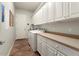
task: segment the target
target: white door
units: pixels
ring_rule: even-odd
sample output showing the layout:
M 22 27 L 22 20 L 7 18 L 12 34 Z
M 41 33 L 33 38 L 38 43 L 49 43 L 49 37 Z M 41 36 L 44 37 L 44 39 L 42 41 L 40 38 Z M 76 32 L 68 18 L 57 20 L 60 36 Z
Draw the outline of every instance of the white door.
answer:
M 16 22 L 15 20 L 16 24 L 15 22 L 16 26 L 16 39 L 27 38 L 26 35 L 26 15 L 18 13 L 16 15 Z

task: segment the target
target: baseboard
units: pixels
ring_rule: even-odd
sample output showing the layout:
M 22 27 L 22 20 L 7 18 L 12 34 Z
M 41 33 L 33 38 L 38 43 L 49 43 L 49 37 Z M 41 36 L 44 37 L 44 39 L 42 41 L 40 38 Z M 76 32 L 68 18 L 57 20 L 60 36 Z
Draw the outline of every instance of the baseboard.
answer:
M 13 47 L 15 40 L 14 41 L 11 47 L 10 48 L 8 53 L 7 56 L 10 56 L 10 53 Z

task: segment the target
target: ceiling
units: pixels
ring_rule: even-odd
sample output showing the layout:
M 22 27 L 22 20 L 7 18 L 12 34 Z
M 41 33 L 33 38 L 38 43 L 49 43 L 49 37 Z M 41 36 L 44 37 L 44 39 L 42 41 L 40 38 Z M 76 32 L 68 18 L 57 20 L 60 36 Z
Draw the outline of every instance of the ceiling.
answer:
M 14 2 L 15 8 L 17 8 L 27 10 L 33 12 L 35 11 L 40 4 L 42 2 Z

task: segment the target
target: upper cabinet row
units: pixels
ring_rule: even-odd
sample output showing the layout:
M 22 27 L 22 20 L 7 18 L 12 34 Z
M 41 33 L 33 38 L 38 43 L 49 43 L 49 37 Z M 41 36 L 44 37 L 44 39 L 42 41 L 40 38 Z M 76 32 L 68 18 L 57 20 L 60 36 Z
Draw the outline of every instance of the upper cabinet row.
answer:
M 72 18 L 79 17 L 79 3 L 77 2 L 47 2 L 49 3 L 45 3 L 38 11 L 33 17 L 33 22 L 36 26 L 37 25 L 45 23 L 57 21 L 64 20 L 69 19 L 67 18 Z

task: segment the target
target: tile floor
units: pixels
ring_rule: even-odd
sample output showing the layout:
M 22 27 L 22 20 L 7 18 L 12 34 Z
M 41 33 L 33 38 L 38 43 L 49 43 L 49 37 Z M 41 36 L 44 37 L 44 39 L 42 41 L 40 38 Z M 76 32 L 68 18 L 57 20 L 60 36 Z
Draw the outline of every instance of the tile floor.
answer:
M 14 45 L 10 54 L 10 56 L 39 56 L 39 54 L 34 52 L 33 51 L 31 47 L 30 47 L 27 39 L 19 39 L 15 41 Z

